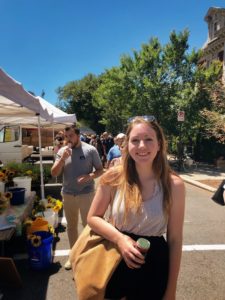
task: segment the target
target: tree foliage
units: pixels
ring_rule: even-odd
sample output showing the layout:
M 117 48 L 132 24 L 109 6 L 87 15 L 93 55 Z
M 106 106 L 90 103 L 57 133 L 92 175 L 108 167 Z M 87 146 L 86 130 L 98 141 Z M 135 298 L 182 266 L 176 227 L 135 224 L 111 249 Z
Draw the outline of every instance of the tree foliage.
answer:
M 99 133 L 104 129 L 115 134 L 123 130 L 129 117 L 137 115 L 154 115 L 163 128 L 171 144 L 175 145 L 180 138 L 186 144 L 199 142 L 199 137 L 203 132 L 208 138 L 214 137 L 224 142 L 224 119 L 220 116 L 224 116 L 224 103 L 225 95 L 222 85 L 214 84 L 221 75 L 221 64 L 217 62 L 211 64 L 209 68 L 197 65 L 202 51 L 189 50 L 188 40 L 189 36 L 189 30 L 177 33 L 174 31 L 170 34 L 169 41 L 164 47 L 157 38 L 151 38 L 148 43 L 142 43 L 140 51 L 134 50 L 131 55 L 122 55 L 119 66 L 107 70 L 98 77 L 90 74 L 79 80 L 70 82 L 57 90 L 61 107 L 69 113 L 76 113 L 78 120 L 83 120 Z M 185 121 L 181 123 L 176 119 L 178 111 L 185 111 Z
M 212 87 L 210 88 L 208 92 L 212 101 L 212 105 L 210 110 L 208 109 L 204 109 L 200 112 L 205 119 L 204 130 L 205 128 L 205 135 L 208 139 L 209 138 L 213 137 L 218 141 L 225 144 L 225 92 L 224 87 L 221 81 L 216 81 Z
M 89 74 L 80 80 L 72 81 L 67 84 L 63 87 L 59 87 L 56 92 L 58 93 L 58 97 L 59 101 L 58 106 L 62 109 L 68 113 L 75 113 L 79 122 L 90 127 L 95 130 L 101 130 L 105 129 L 98 123 L 98 117 L 100 113 L 101 108 L 97 109 L 93 104 L 93 94 L 100 84 L 101 78 L 100 76 L 98 77 L 92 74 Z

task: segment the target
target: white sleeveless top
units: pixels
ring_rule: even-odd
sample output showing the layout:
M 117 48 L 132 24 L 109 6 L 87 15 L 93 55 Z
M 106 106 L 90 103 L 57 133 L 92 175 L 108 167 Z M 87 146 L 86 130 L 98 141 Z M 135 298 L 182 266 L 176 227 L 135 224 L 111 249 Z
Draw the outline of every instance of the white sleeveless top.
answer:
M 167 219 L 164 215 L 163 210 L 163 192 L 161 184 L 156 184 L 155 187 L 154 192 L 151 198 L 147 200 L 142 202 L 140 209 L 138 212 L 134 210 L 129 211 L 127 217 L 125 225 L 123 220 L 124 212 L 124 200 L 120 200 L 120 192 L 118 189 L 115 195 L 112 207 L 111 216 L 112 221 L 114 225 L 118 230 L 133 233 L 137 235 L 146 236 L 159 236 L 163 235 L 166 231 L 167 225 Z

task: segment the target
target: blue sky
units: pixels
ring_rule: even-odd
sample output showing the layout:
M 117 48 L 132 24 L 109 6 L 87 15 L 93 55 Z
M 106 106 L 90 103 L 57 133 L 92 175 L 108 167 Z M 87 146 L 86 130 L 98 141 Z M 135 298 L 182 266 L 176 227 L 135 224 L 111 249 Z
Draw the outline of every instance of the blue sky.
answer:
M 171 30 L 179 32 L 186 28 L 190 30 L 189 44 L 191 49 L 198 49 L 202 47 L 207 38 L 207 25 L 203 18 L 210 7 L 225 7 L 225 0 L 217 0 L 213 1 L 203 0 L 95 0 L 0 0 L 0 34 L 1 38 L 0 51 L 0 67 L 16 80 L 22 83 L 25 89 L 32 91 L 39 96 L 44 89 L 45 99 L 54 104 L 57 103 L 57 95 L 55 91 L 59 86 L 63 86 L 71 80 L 79 80 L 89 73 L 99 75 L 108 68 L 119 65 L 121 54 L 132 54 L 132 50 L 140 50 L 142 44 L 148 42 L 151 37 L 158 37 L 162 45 L 167 44 Z

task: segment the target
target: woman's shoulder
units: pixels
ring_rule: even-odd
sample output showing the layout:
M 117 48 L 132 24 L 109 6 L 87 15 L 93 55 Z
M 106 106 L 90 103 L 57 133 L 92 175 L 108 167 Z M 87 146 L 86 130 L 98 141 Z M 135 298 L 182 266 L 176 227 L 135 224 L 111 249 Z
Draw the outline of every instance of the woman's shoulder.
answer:
M 101 177 L 100 183 L 101 182 L 103 184 L 110 184 L 115 185 L 118 181 L 120 177 L 121 173 L 121 166 L 117 165 L 119 166 L 114 166 L 106 170 Z
M 183 180 L 179 175 L 175 174 L 171 174 L 170 176 L 171 180 L 171 184 L 172 188 L 184 188 L 184 182 Z

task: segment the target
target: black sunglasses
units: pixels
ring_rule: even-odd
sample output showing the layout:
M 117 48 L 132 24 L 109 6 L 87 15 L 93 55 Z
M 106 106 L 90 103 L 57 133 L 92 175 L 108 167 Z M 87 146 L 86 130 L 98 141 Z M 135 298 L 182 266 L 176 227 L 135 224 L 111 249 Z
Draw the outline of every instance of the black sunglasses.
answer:
M 144 115 L 142 116 L 137 116 L 131 117 L 128 119 L 128 123 L 132 123 L 136 118 L 141 118 L 145 120 L 145 121 L 152 122 L 156 121 L 156 120 L 155 116 L 151 115 Z

